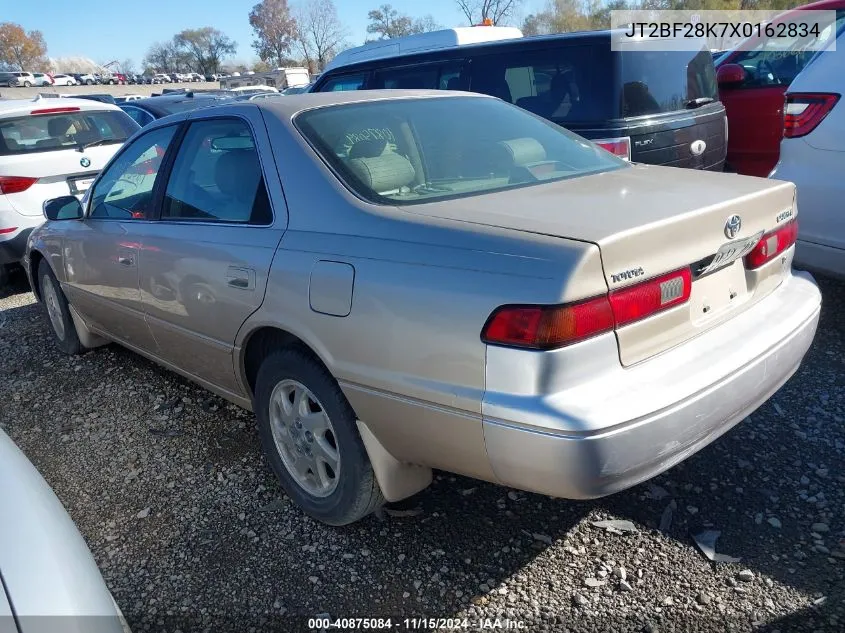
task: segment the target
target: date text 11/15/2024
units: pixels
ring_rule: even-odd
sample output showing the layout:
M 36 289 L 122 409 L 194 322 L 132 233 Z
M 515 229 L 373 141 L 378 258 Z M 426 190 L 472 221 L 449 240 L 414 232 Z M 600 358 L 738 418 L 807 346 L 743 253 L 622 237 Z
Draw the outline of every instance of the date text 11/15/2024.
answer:
M 475 620 L 467 618 L 429 618 L 423 617 L 401 618 L 342 618 L 316 617 L 308 619 L 308 629 L 314 631 L 393 630 L 406 631 L 434 629 L 438 630 L 481 631 L 509 630 L 514 631 L 527 629 L 526 624 L 522 621 L 503 618 L 484 618 Z

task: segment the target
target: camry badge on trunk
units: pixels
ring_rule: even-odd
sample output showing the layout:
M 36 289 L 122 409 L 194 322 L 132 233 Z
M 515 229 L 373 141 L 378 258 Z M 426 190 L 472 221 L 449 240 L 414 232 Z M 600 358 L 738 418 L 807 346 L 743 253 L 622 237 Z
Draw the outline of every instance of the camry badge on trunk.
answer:
M 90 166 L 91 162 L 89 158 L 83 156 L 80 160 L 80 165 L 84 168 L 86 168 Z
M 705 141 L 701 140 L 697 140 L 692 142 L 690 146 L 691 153 L 695 156 L 699 156 L 703 154 L 707 146 Z
M 742 224 L 741 217 L 738 215 L 731 215 L 727 220 L 724 228 L 724 232 L 727 238 L 731 239 L 735 237 L 739 232 L 741 228 Z

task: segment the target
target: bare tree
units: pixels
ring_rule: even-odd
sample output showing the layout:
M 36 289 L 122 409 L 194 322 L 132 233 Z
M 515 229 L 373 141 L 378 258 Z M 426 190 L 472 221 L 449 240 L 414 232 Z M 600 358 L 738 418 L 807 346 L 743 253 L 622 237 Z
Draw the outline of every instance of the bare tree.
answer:
M 161 42 L 153 44 L 148 50 L 143 62 L 146 67 L 153 69 L 158 72 L 176 72 L 176 68 L 178 61 L 179 50 L 173 41 L 161 43 Z
M 415 33 L 424 33 L 443 29 L 442 25 L 436 22 L 432 15 L 429 14 L 419 18 L 414 19 L 412 26 L 412 31 Z
M 342 49 L 348 32 L 339 19 L 333 0 L 305 0 L 296 9 L 294 13 L 297 24 L 297 32 L 296 45 L 308 64 L 311 72 L 322 70 L 327 62 L 331 60 L 337 52 Z
M 481 24 L 489 20 L 495 25 L 499 25 L 512 16 L 519 7 L 523 0 L 456 0 L 459 7 L 462 12 L 466 17 L 470 24 Z
M 128 75 L 132 74 L 132 75 L 136 74 L 136 70 L 134 60 L 127 58 L 120 64 L 120 68 L 121 72 Z
M 296 23 L 290 12 L 287 0 L 263 0 L 255 5 L 249 15 L 249 20 L 256 37 L 252 45 L 262 61 L 272 62 L 278 67 L 283 66 L 296 36 Z
M 371 22 L 367 27 L 367 32 L 378 36 L 378 39 L 388 39 L 400 37 L 408 35 L 412 33 L 412 19 L 408 16 L 400 13 L 389 4 L 383 4 L 379 8 L 368 11 L 368 18 Z

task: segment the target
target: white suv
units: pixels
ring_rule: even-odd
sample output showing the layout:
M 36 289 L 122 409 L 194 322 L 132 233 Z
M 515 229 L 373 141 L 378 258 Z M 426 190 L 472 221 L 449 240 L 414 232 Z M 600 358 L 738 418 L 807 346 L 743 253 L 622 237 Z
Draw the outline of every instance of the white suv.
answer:
M 140 127 L 117 106 L 85 99 L 46 99 L 38 97 L 32 100 L 0 100 L 0 286 L 5 285 L 9 268 L 18 264 L 24 252 L 28 233 L 44 221 L 42 206 L 45 200 L 68 194 L 82 196 L 95 177 L 127 138 Z
M 16 87 L 31 87 L 37 85 L 37 81 L 32 73 L 26 72 L 14 72 L 12 73 L 15 77 L 16 81 Z
M 158 73 L 153 76 L 152 83 L 154 84 L 173 83 L 169 75 L 161 73 Z

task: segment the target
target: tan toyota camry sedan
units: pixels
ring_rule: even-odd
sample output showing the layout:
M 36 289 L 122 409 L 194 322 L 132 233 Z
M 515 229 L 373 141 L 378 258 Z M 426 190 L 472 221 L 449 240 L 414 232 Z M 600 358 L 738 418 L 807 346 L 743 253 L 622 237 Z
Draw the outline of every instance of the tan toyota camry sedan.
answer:
M 448 92 L 375 91 L 313 94 L 218 106 L 160 120 L 138 132 L 105 168 L 81 202 L 69 196 L 44 203 L 49 221 L 30 236 L 26 267 L 61 349 L 73 355 L 113 340 L 256 412 L 263 448 L 285 491 L 306 513 L 333 525 L 360 520 L 382 503 L 407 497 L 428 485 L 434 468 L 553 496 L 580 499 L 612 494 L 648 479 L 702 449 L 762 404 L 796 371 L 815 334 L 821 297 L 812 277 L 791 271 L 797 216 L 793 184 L 749 177 L 629 164 L 574 134 L 492 97 Z

